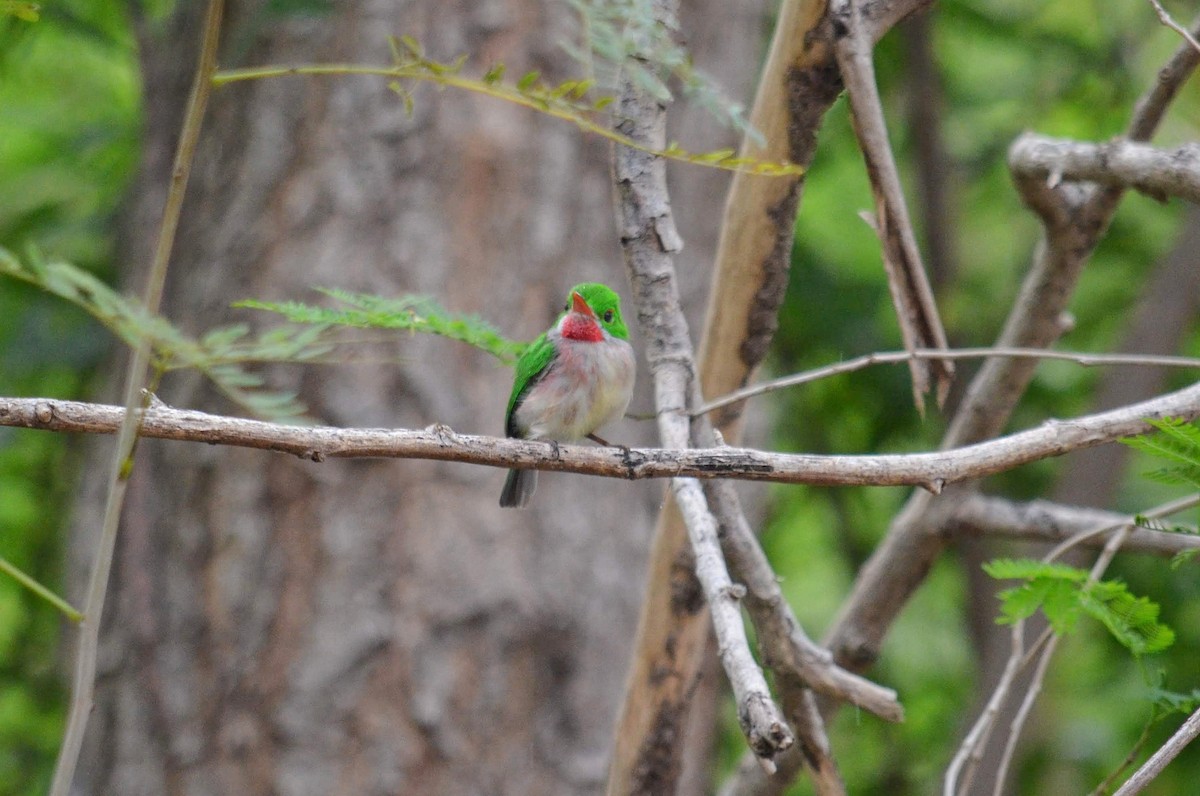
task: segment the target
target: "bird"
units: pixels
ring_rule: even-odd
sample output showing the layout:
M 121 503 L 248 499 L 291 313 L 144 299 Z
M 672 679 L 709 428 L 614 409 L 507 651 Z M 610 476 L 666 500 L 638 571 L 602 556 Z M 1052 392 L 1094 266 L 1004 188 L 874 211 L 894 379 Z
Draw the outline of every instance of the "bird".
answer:
M 505 416 L 505 432 L 509 438 L 536 439 L 570 442 L 589 438 L 601 444 L 608 444 L 593 432 L 623 416 L 631 398 L 635 380 L 636 360 L 620 310 L 620 300 L 617 293 L 602 283 L 581 283 L 569 290 L 565 310 L 552 327 L 527 346 L 516 363 L 514 381 Z M 537 470 L 509 470 L 499 501 L 501 507 L 525 507 L 536 490 Z

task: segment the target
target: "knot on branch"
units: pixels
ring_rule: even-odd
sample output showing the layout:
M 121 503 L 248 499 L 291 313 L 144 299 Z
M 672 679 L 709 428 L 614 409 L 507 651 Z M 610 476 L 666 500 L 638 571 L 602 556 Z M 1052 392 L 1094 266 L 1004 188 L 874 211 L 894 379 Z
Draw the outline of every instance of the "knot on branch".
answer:
M 739 709 L 739 719 L 751 750 L 759 759 L 770 760 L 793 745 L 794 737 L 791 730 L 781 717 L 776 707 L 766 694 L 755 693 L 748 696 Z

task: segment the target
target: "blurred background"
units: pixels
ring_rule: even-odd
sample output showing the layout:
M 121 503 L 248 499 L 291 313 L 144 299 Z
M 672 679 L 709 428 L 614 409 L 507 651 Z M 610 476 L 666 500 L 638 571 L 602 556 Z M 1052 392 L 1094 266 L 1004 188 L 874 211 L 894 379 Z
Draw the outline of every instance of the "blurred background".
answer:
M 603 777 L 660 487 L 547 477 L 530 516 L 496 518 L 499 471 L 426 463 L 354 462 L 308 466 L 255 453 L 147 445 L 140 458 L 109 603 L 99 703 L 85 752 L 86 792 L 338 792 L 597 792 Z M 418 91 L 412 117 L 377 79 L 267 80 L 215 93 L 178 244 L 166 314 L 193 334 L 240 316 L 227 308 L 236 298 L 313 299 L 309 286 L 430 294 L 452 309 L 478 313 L 514 337 L 531 338 L 548 324 L 569 284 L 597 278 L 625 288 L 607 189 L 607 148 L 560 122 L 449 91 Z M 996 337 L 1040 230 L 1008 181 L 1005 150 L 1022 130 L 1100 142 L 1122 131 L 1135 101 L 1179 42 L 1144 2 L 946 0 L 881 41 L 876 66 L 895 147 L 951 344 L 985 346 Z M 64 0 L 44 3 L 38 22 L 0 17 L 0 247 L 69 261 L 116 285 L 139 287 L 194 55 L 199 3 Z M 1017 548 L 975 541 L 942 560 L 891 633 L 872 678 L 899 690 L 909 720 L 895 727 L 843 709 L 831 738 L 851 793 L 931 793 L 1006 653 L 1007 630 L 995 630 L 995 589 L 978 564 Z M 1151 714 L 1149 679 L 1161 669 L 1167 689 L 1193 690 L 1200 658 L 1200 585 L 1193 563 L 1172 571 L 1161 559 L 1123 554 L 1110 572 L 1160 604 L 1178 639 L 1167 653 L 1136 663 L 1096 626 L 1065 639 L 1024 742 L 1014 793 L 1086 793 L 1129 753 Z M 568 3 L 540 3 L 541 19 L 505 2 L 338 4 L 314 0 L 231 3 L 221 66 L 344 60 L 387 62 L 386 34 L 413 34 L 440 60 L 470 52 L 473 65 L 504 61 L 566 80 L 581 69 L 558 46 L 578 22 Z M 789 292 L 770 366 L 778 375 L 900 345 L 874 236 L 856 215 L 873 204 L 843 99 L 828 116 L 801 205 Z M 1083 276 L 1062 349 L 1200 355 L 1200 216 L 1194 207 L 1129 195 Z M 397 368 L 269 368 L 271 383 L 298 390 L 320 423 L 421 427 L 438 420 L 469 433 L 498 433 L 510 376 L 485 357 L 442 341 L 396 341 Z M 0 555 L 61 593 L 79 595 L 108 447 L 61 435 L 0 428 Z M 806 629 L 819 638 L 907 491 L 774 487 L 764 495 L 763 542 Z M 845 453 L 925 451 L 939 442 L 945 415 L 916 416 L 905 367 L 879 367 L 753 400 L 762 445 L 785 451 Z M 65 635 L 57 612 L 0 575 L 0 794 L 44 793 L 63 726 Z M 6 278 L 0 281 L 0 395 L 82 398 L 110 395 L 117 346 L 86 314 Z M 988 492 L 1138 512 L 1178 493 L 1140 477 L 1148 465 L 1121 446 L 1022 467 L 989 482 Z M 1195 373 L 1043 363 L 1012 427 L 1125 404 L 1194 381 Z M 771 6 L 741 2 L 681 11 L 696 64 L 746 105 L 769 34 Z M 671 172 L 677 214 L 688 249 L 678 265 L 686 304 L 700 323 L 725 178 L 684 166 Z M 738 139 L 703 110 L 680 108 L 671 137 L 697 152 Z M 1190 82 L 1154 142 L 1171 147 L 1198 137 L 1200 88 Z M 168 404 L 233 412 L 198 379 L 181 376 L 164 387 Z M 744 750 L 730 704 L 723 704 L 711 770 L 728 771 Z M 1148 792 L 1185 793 L 1200 779 L 1200 750 L 1187 750 Z M 621 440 L 648 443 L 652 429 L 628 422 Z M 1151 750 L 1174 729 L 1174 718 L 1150 729 Z M 493 739 L 513 724 L 530 725 L 505 744 Z M 554 761 L 532 750 L 562 743 Z

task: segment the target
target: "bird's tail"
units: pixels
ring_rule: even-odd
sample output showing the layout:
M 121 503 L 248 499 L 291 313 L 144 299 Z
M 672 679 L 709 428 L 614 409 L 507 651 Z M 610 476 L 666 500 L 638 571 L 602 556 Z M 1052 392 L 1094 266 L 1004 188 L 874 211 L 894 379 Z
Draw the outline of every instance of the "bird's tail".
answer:
M 517 507 L 526 507 L 536 488 L 537 482 L 537 471 L 532 469 L 526 470 L 511 469 L 508 473 L 500 498 L 499 505 L 506 508 Z

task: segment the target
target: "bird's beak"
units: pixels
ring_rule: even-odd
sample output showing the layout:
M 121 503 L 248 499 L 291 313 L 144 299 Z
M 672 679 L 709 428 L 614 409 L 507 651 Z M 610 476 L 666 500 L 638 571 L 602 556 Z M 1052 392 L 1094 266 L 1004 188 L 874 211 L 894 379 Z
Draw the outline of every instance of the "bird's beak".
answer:
M 596 317 L 592 309 L 581 295 L 577 292 L 572 292 L 571 298 L 572 300 L 572 311 L 578 313 L 585 315 L 592 318 Z

